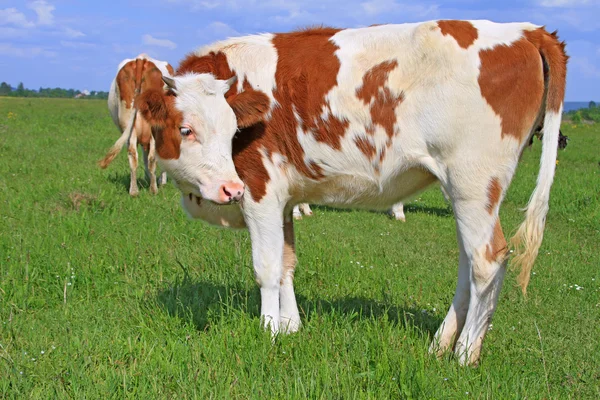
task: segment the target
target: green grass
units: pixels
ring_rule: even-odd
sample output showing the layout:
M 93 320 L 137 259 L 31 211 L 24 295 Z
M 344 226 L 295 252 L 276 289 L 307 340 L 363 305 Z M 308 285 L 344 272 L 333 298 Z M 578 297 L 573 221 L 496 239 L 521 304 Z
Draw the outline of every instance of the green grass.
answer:
M 521 295 L 512 269 L 507 275 L 491 331 L 487 336 L 479 368 L 461 368 L 452 356 L 439 360 L 427 354 L 428 342 L 444 317 L 455 290 L 458 257 L 453 216 L 438 189 L 429 190 L 407 206 L 407 222 L 402 224 L 378 213 L 333 210 L 315 207 L 315 216 L 296 223 L 299 260 L 295 283 L 304 326 L 299 333 L 272 342 L 259 325 L 259 293 L 253 278 L 248 232 L 224 230 L 186 219 L 179 205 L 179 194 L 170 184 L 153 197 L 144 184 L 138 199 L 128 197 L 129 172 L 125 152 L 105 171 L 95 165 L 118 136 L 103 101 L 0 98 L 0 398 L 270 398 L 376 398 L 488 398 L 492 399 L 555 398 L 600 398 L 600 126 L 563 127 L 571 140 L 566 152 L 561 150 L 544 239 L 526 299 Z M 536 140 L 532 150 L 527 150 L 500 214 L 506 235 L 513 233 L 524 217 L 518 208 L 524 207 L 535 184 L 541 144 Z

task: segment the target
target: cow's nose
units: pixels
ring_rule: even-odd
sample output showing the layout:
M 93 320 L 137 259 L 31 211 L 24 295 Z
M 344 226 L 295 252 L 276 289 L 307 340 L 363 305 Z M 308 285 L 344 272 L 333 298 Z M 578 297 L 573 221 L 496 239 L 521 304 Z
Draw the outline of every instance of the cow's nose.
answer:
M 229 182 L 222 185 L 220 189 L 220 196 L 223 203 L 235 201 L 240 201 L 244 193 L 244 184 L 241 182 Z

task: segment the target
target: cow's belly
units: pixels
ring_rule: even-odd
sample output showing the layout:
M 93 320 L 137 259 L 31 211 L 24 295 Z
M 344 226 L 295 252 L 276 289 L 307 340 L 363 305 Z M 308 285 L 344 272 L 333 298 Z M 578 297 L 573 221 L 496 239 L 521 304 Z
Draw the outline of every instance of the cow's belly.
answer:
M 296 193 L 293 199 L 297 202 L 305 202 L 345 208 L 358 208 L 378 210 L 387 210 L 394 204 L 407 198 L 423 190 L 438 180 L 431 172 L 422 168 L 411 168 L 384 182 L 375 178 L 347 175 L 326 178 L 321 181 L 305 186 L 301 193 Z

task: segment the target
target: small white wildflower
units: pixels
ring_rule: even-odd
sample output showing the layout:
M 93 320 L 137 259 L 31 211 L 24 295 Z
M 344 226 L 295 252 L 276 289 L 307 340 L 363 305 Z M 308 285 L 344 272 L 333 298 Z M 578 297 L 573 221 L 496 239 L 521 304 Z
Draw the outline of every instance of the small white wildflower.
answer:
M 21 376 L 23 373 L 23 371 L 20 371 Z
M 37 360 L 34 358 L 30 358 L 32 359 L 30 360 L 35 362 Z
M 448 381 L 448 378 L 444 378 L 444 381 Z
M 431 310 L 434 312 L 436 312 L 436 308 L 435 307 Z
M 67 285 L 70 286 L 73 284 L 70 282 L 68 282 Z
M 42 355 L 46 353 L 45 352 L 43 349 L 41 352 Z
M 536 272 L 532 272 L 532 275 L 536 275 Z
M 53 350 L 57 348 L 53 345 L 52 348 Z
M 391 379 L 395 381 L 397 379 L 394 377 Z

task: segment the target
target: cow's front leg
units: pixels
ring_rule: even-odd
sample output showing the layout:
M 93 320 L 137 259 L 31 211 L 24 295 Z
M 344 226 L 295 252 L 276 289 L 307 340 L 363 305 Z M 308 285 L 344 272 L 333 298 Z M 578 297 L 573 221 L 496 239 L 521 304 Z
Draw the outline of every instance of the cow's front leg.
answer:
M 284 240 L 283 225 L 283 209 L 275 205 L 266 205 L 255 203 L 251 200 L 246 200 L 243 205 L 246 222 L 250 233 L 252 244 L 252 250 L 255 278 L 260 288 L 261 298 L 261 318 L 265 328 L 269 327 L 274 335 L 279 332 L 280 318 L 280 289 L 282 277 Z

